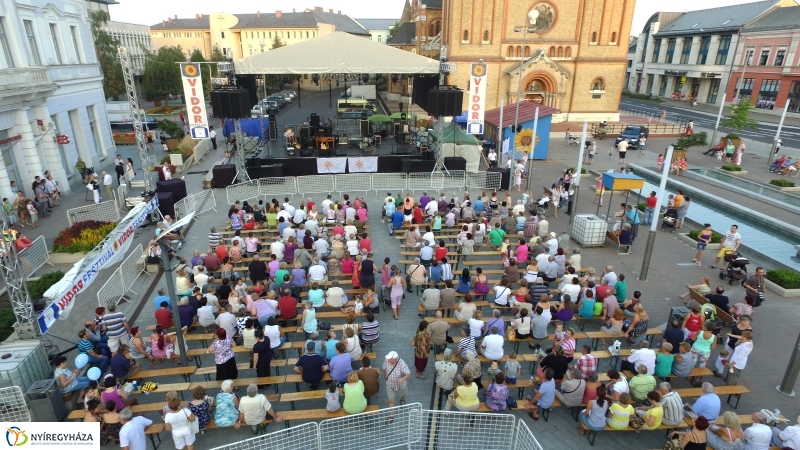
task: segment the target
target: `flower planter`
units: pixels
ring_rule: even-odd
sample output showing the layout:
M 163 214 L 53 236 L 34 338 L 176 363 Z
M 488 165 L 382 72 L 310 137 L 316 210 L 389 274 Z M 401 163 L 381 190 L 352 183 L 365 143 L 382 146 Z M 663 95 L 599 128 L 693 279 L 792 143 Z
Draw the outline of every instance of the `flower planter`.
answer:
M 86 252 L 69 253 L 57 252 L 53 252 L 49 254 L 49 262 L 53 264 L 73 264 L 81 260 L 86 256 Z
M 690 245 L 696 249 L 697 241 L 691 238 L 688 233 L 679 233 L 677 235 L 678 239 Z M 721 244 L 717 243 L 710 243 L 706 246 L 706 250 L 718 250 Z
M 730 171 L 722 169 L 719 169 L 725 173 L 727 173 L 734 176 L 740 175 L 744 175 L 748 174 L 748 171 L 744 170 L 738 171 Z
M 784 192 L 800 192 L 800 186 L 786 187 L 781 187 L 770 184 L 771 187 L 775 187 L 779 189 Z
M 795 298 L 800 297 L 800 289 L 786 289 L 777 285 L 769 280 L 765 278 L 765 283 L 767 288 L 771 291 L 775 293 L 779 296 L 785 298 Z M 768 302 L 769 298 L 766 297 Z

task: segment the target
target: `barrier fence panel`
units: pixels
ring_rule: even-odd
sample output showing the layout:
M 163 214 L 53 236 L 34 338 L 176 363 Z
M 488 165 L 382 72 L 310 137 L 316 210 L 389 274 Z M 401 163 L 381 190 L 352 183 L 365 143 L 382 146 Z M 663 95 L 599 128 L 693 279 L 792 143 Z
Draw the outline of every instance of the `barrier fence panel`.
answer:
M 432 185 L 432 178 L 433 178 L 431 173 L 408 173 L 408 185 L 407 190 L 414 191 L 426 191 L 430 190 L 435 189 Z
M 501 186 L 502 177 L 500 173 L 492 172 L 471 172 L 466 175 L 467 188 L 482 189 L 499 190 Z
M 196 200 L 194 195 L 188 195 L 188 196 L 179 201 L 174 204 L 175 216 L 176 214 L 176 220 L 178 220 L 193 212 L 196 212 Z
M 258 180 L 259 186 L 259 192 L 260 196 L 268 197 L 269 196 L 291 196 L 297 193 L 296 179 L 293 177 L 270 177 L 266 178 L 262 178 Z
M 542 446 L 538 442 L 531 431 L 523 420 L 518 420 L 516 427 L 516 431 L 512 448 L 516 450 L 543 450 Z
M 0 422 L 10 423 L 21 422 L 31 422 L 31 416 L 23 394 L 21 386 L 11 386 L 0 389 Z
M 335 175 L 335 190 L 341 193 L 358 192 L 367 192 L 372 190 L 372 174 L 365 173 L 363 174 L 353 174 Z
M 195 163 L 198 164 L 205 158 L 211 146 L 210 140 L 202 139 L 193 149 L 193 155 Z
M 130 182 L 127 180 L 119 186 L 117 190 L 117 206 L 121 209 L 125 207 L 125 200 L 128 194 L 128 187 L 127 183 Z
M 319 423 L 320 449 L 374 450 L 394 448 L 401 446 L 406 447 L 410 443 L 418 442 L 421 436 L 419 422 L 422 412 L 421 404 L 415 403 L 391 408 L 384 408 L 377 411 L 324 420 Z M 393 420 L 391 424 L 385 425 L 390 416 Z
M 97 292 L 98 306 L 106 307 L 111 304 L 116 305 L 127 291 L 123 277 L 121 267 L 119 267 L 112 272 L 107 280 Z
M 297 193 L 303 195 L 307 194 L 320 193 L 330 194 L 335 191 L 335 179 L 334 175 L 315 175 L 313 176 L 301 176 L 296 178 Z
M 196 206 L 195 207 L 195 215 L 194 220 L 197 220 L 199 215 L 212 210 L 216 211 L 216 200 L 212 189 L 207 189 L 194 194 Z
M 29 277 L 45 264 L 49 264 L 49 255 L 46 242 L 43 236 L 38 236 L 33 242 L 31 246 L 24 249 L 18 253 L 18 254 L 25 276 Z
M 134 283 L 142 273 L 147 274 L 146 270 L 146 264 L 145 259 L 142 258 L 143 254 L 143 247 L 141 243 L 136 247 L 131 252 L 121 264 L 120 267 L 124 285 L 124 292 L 131 291 Z
M 227 201 L 229 205 L 233 205 L 235 201 L 247 201 L 257 199 L 259 195 L 259 189 L 257 180 L 255 181 L 248 181 L 228 186 L 226 189 Z
M 432 174 L 431 181 L 432 187 L 438 189 L 458 189 L 463 191 L 466 186 L 466 171 L 452 170 L 448 173 L 444 172 L 436 172 Z
M 249 439 L 213 448 L 212 450 L 264 450 L 268 449 L 291 450 L 315 450 L 319 448 L 320 437 L 318 423 L 311 422 L 266 434 Z
M 388 173 L 384 174 L 372 174 L 372 187 L 376 192 L 383 191 L 384 193 L 393 192 L 396 196 L 396 192 L 400 192 L 404 193 L 408 188 L 408 175 L 404 173 Z
M 422 435 L 420 440 L 408 447 L 412 449 L 462 450 L 466 448 L 480 448 L 484 450 L 498 450 L 517 449 L 513 445 L 515 426 L 515 416 L 508 414 L 473 413 L 454 411 L 447 412 L 443 411 L 423 410 L 420 415 L 419 427 Z
M 97 204 L 92 204 L 67 210 L 68 220 L 71 226 L 78 222 L 94 220 L 104 222 L 116 222 L 120 219 L 118 207 L 115 201 L 108 201 Z

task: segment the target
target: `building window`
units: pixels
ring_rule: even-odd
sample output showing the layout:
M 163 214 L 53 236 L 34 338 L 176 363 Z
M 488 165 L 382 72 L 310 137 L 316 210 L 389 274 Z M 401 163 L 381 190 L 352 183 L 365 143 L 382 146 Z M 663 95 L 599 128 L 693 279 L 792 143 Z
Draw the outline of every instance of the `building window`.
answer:
M 310 38 L 309 37 L 309 33 L 310 32 L 306 31 L 306 39 Z
M 0 16 L 0 48 L 3 53 L 4 61 L 2 62 L 4 67 L 8 67 L 10 68 L 15 66 L 14 64 L 13 55 L 11 52 L 8 37 L 6 33 L 5 26 L 5 18 Z
M 272 33 L 271 32 L 268 33 L 269 35 L 270 40 L 272 37 Z
M 105 148 L 103 147 L 97 120 L 96 119 L 96 105 L 91 105 L 87 107 L 87 113 L 95 151 L 99 155 L 105 155 Z
M 223 30 L 221 33 L 221 38 L 224 39 L 225 39 L 225 33 Z
M 593 32 L 591 36 L 591 43 L 597 43 L 597 32 Z
M 31 20 L 23 20 L 24 27 L 26 35 L 28 42 L 29 48 L 34 65 L 38 66 L 42 65 L 41 62 L 41 58 L 38 49 L 34 32 L 33 25 Z
M 715 64 L 720 65 L 726 64 L 727 56 L 730 47 L 731 39 L 731 35 L 727 35 L 725 36 L 721 36 L 717 53 L 715 61 Z
M 711 36 L 701 36 L 700 47 L 697 59 L 695 64 L 706 64 L 708 52 L 710 44 Z
M 468 30 L 464 30 L 463 32 L 462 41 L 469 41 L 469 32 Z
M 691 37 L 683 39 L 683 46 L 680 60 L 680 64 L 688 64 L 693 40 Z
M 667 45 L 666 58 L 665 62 L 668 64 L 672 64 L 676 45 L 676 38 L 671 38 L 670 40 L 669 38 Z
M 571 53 L 571 47 L 567 46 L 565 50 L 565 57 L 570 58 L 572 56 Z
M 605 89 L 605 84 L 603 79 L 599 77 L 598 77 L 593 80 L 591 85 L 590 90 L 595 91 L 604 91 Z
M 486 29 L 483 33 L 483 42 L 488 42 L 489 40 L 489 31 L 487 30 Z
M 380 42 L 381 42 L 382 38 L 382 36 L 380 35 L 377 36 L 377 41 Z
M 58 39 L 58 34 L 57 30 L 56 25 L 51 23 L 49 26 L 51 36 L 53 43 L 56 60 L 58 64 L 63 64 Z
M 711 104 L 715 104 L 717 99 L 719 89 L 721 80 L 717 78 L 711 81 L 707 98 L 707 103 Z
M 791 112 L 800 112 L 800 81 L 793 81 L 790 87 L 790 90 L 788 94 L 789 110 Z
M 521 58 L 522 56 L 522 47 L 520 46 L 516 46 L 516 56 L 517 58 Z
M 772 110 L 774 107 L 777 94 L 780 88 L 780 80 L 774 79 L 763 79 L 759 92 L 758 98 L 755 104 L 756 108 Z
M 653 63 L 657 63 L 659 58 L 662 40 L 657 38 L 654 42 L 653 51 L 651 61 Z
M 552 45 L 549 49 L 548 56 L 552 58 L 555 57 L 556 57 L 556 48 L 553 46 Z M 510 51 L 508 56 L 513 56 Z M 511 47 L 508 49 L 511 50 Z
M 747 48 L 747 49 L 745 53 L 745 65 L 752 65 L 753 61 L 753 58 L 755 49 L 753 48 Z
M 659 94 L 658 95 L 662 97 L 666 96 L 666 91 L 668 79 L 668 77 L 664 76 L 662 76 L 660 80 Z
M 616 32 L 612 32 L 611 36 L 611 40 L 610 43 L 612 44 L 616 44 L 617 40 L 617 34 Z
M 563 50 L 563 47 L 561 46 L 559 46 L 557 51 L 557 55 L 560 59 L 561 58 L 564 56 Z
M 784 60 L 786 52 L 786 47 L 782 47 L 777 49 L 774 64 L 776 66 L 781 66 L 784 64 Z
M 766 65 L 769 57 L 770 51 L 770 49 L 762 49 L 758 65 Z
M 737 84 L 739 84 L 738 96 L 738 100 L 743 100 L 741 99 L 749 98 L 752 94 L 753 87 L 754 83 L 754 78 L 749 78 L 741 79 L 737 79 Z
M 647 76 L 647 80 L 645 93 L 651 95 L 652 95 L 652 89 L 654 81 L 654 75 L 652 74 L 648 74 Z

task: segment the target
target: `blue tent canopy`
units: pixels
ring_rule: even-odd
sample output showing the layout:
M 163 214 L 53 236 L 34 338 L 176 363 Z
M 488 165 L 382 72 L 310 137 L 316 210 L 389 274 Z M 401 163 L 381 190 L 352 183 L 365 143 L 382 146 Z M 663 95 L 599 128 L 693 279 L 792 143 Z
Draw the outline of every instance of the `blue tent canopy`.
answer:
M 260 119 L 241 119 L 241 128 L 247 137 L 253 137 L 262 138 L 262 124 L 264 133 L 268 133 L 269 129 L 269 122 L 267 118 Z M 225 123 L 222 131 L 222 135 L 226 137 L 233 133 L 235 128 L 234 121 L 229 119 Z
M 466 126 L 467 120 L 467 111 L 463 111 L 460 115 L 456 116 L 453 118 L 453 122 L 455 122 L 460 125 Z

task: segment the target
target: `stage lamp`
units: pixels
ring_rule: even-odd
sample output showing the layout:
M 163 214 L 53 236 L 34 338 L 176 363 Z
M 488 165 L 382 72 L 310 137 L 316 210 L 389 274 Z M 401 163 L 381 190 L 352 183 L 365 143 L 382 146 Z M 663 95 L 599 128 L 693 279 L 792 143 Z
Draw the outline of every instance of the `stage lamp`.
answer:
M 397 74 L 393 74 L 391 77 L 392 83 L 396 84 L 399 80 L 399 76 Z
M 282 78 L 282 82 L 285 83 L 289 83 L 289 79 L 287 75 L 284 75 Z
M 369 80 L 369 75 L 367 74 L 363 74 L 361 78 L 362 78 L 363 83 L 366 84 Z
M 319 82 L 320 78 L 318 74 L 313 74 L 311 78 L 312 82 L 316 85 L 319 85 Z

